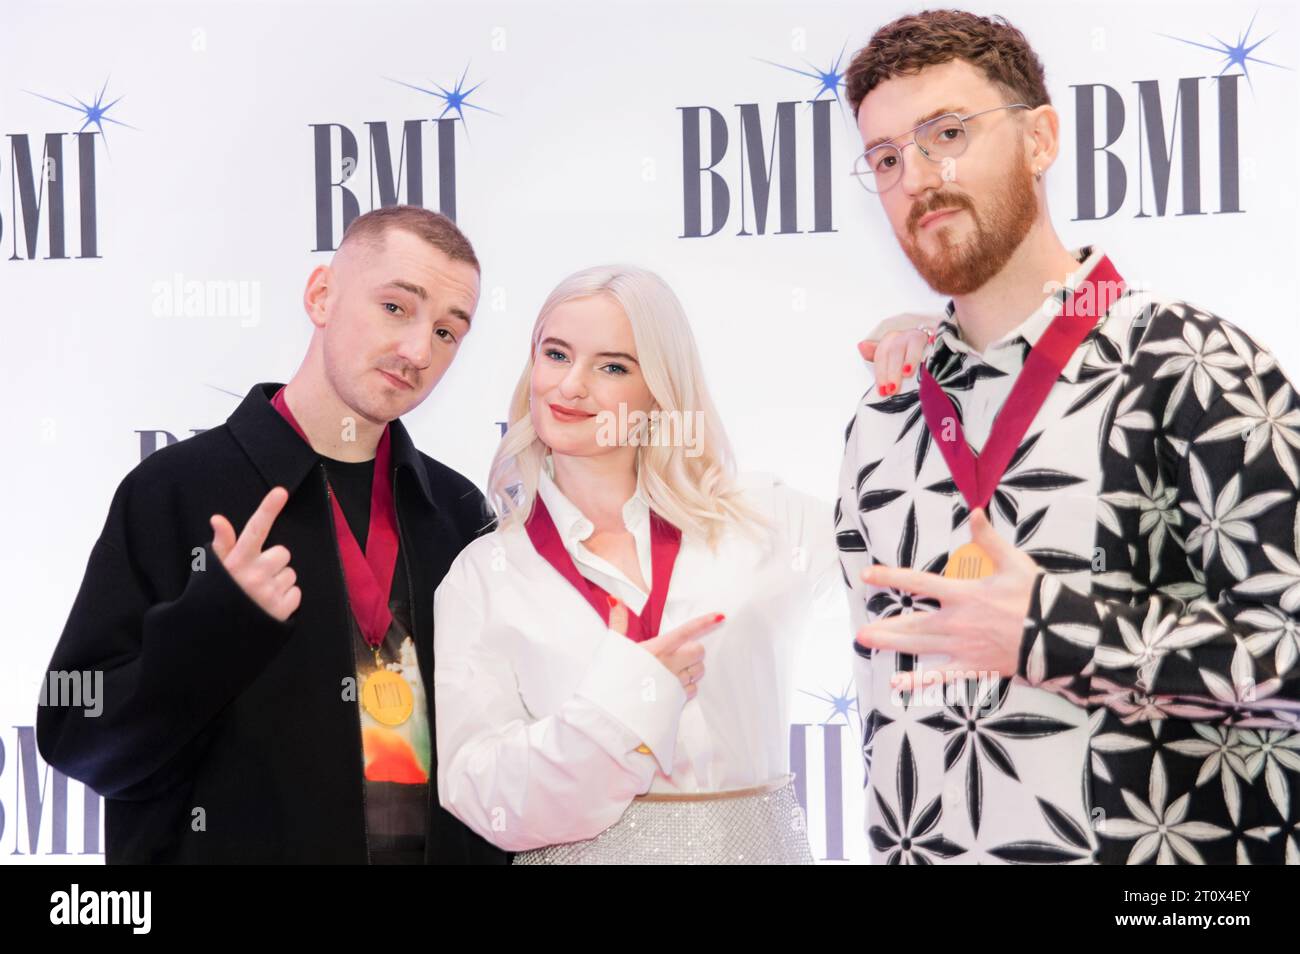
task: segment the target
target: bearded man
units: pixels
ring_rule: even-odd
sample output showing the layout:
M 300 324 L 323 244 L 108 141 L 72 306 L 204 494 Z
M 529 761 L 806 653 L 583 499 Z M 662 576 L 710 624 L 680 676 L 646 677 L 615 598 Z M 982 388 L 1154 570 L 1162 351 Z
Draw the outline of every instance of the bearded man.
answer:
M 1227 321 L 1184 302 L 1137 290 L 1124 280 L 1134 263 L 1112 260 L 1097 246 L 1067 249 L 1052 226 L 1042 178 L 1058 156 L 1060 121 L 1047 96 L 1042 65 L 1021 33 L 1005 21 L 956 11 L 932 11 L 890 22 L 854 57 L 845 82 L 865 148 L 855 167 L 920 276 L 951 299 L 913 378 L 915 348 L 865 348 L 878 373 L 848 429 L 836 528 L 857 636 L 857 682 L 867 768 L 867 826 L 873 861 L 888 863 L 1275 863 L 1300 860 L 1298 678 L 1300 416 L 1291 385 L 1270 353 Z

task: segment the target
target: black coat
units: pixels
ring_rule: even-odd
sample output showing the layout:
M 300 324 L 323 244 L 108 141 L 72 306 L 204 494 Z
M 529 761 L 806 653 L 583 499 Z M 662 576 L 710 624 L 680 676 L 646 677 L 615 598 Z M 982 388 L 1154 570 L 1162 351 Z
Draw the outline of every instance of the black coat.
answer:
M 50 666 L 51 672 L 103 672 L 102 713 L 90 718 L 81 709 L 44 704 L 37 711 L 37 744 L 46 762 L 98 792 L 106 799 L 107 862 L 366 863 L 361 732 L 355 694 L 344 700 L 344 684 L 356 676 L 345 589 L 320 460 L 270 404 L 278 384 L 255 386 L 224 425 L 154 452 L 126 476 L 116 493 Z M 433 593 L 459 550 L 492 524 L 482 496 L 469 480 L 416 450 L 400 420 L 391 424 L 395 501 L 410 587 L 414 637 L 433 730 Z M 278 484 L 291 493 L 264 546 L 286 545 L 302 592 L 301 606 L 286 623 L 277 622 L 243 593 L 211 549 L 210 515 L 224 513 L 238 532 L 269 490 Z M 508 857 L 455 820 L 437 801 L 435 751 L 430 774 L 428 863 L 504 863 Z

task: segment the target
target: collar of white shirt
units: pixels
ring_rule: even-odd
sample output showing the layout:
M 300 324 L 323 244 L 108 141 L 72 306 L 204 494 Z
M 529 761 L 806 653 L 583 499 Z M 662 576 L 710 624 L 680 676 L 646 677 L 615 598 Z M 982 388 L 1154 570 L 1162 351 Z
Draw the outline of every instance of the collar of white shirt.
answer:
M 1060 312 L 1070 294 L 1089 276 L 1096 265 L 1105 255 L 1099 246 L 1084 246 L 1071 252 L 1080 265 L 1063 282 L 1060 289 L 1049 295 L 1027 318 L 986 347 L 982 355 L 962 340 L 955 316 L 955 304 L 950 300 L 947 305 L 945 318 L 938 327 L 936 339 L 936 350 L 940 347 L 978 359 L 1005 372 L 1014 373 L 1019 370 L 1029 347 L 1033 346 Z M 1075 383 L 1087 349 L 1080 346 L 1075 352 L 1061 374 L 1068 380 Z M 1096 317 L 1099 324 L 1105 316 L 1100 315 Z
M 634 593 L 643 599 L 645 595 L 624 573 L 608 561 L 591 552 L 582 543 L 594 533 L 594 525 L 560 489 L 553 478 L 553 460 L 549 455 L 539 473 L 537 491 L 552 518 L 566 550 L 584 576 L 593 577 L 593 573 L 583 572 L 584 567 L 622 582 L 632 593 L 620 594 L 636 612 L 637 608 L 631 598 Z M 653 585 L 651 575 L 650 534 L 649 514 L 651 509 L 638 474 L 636 492 L 623 504 L 622 517 L 626 529 L 633 534 L 642 576 L 648 585 Z M 604 586 L 604 581 L 597 578 L 596 582 Z

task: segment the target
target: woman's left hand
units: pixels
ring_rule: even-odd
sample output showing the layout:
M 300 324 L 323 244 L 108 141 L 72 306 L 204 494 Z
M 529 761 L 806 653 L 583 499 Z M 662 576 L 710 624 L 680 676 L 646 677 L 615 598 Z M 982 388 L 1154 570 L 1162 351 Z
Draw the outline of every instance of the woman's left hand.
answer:
M 875 363 L 877 389 L 881 396 L 888 396 L 898 392 L 903 379 L 919 372 L 931 331 L 941 320 L 936 316 L 905 313 L 884 320 L 872 330 L 867 338 L 859 342 L 858 347 L 863 359 Z

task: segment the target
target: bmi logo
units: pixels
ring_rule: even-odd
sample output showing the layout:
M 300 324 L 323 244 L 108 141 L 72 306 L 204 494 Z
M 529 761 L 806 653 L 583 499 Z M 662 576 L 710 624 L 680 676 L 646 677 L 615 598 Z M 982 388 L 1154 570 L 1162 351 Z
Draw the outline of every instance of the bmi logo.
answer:
M 7 217 L 0 214 L 0 241 L 7 225 L 11 236 L 9 260 L 93 259 L 99 258 L 96 174 L 96 144 L 101 141 L 108 152 L 105 124 L 134 128 L 109 113 L 125 98 L 109 95 L 107 78 L 96 96 L 83 99 L 73 96 L 61 98 L 27 90 L 30 95 L 74 112 L 80 128 L 34 133 L 8 133 L 10 200 Z M 69 227 L 75 231 L 78 246 L 76 256 L 69 255 Z M 44 252 L 41 256 L 41 232 L 45 233 Z M 75 216 L 67 206 L 75 203 Z
M 832 136 L 836 115 L 849 134 L 854 134 L 852 118 L 840 95 L 846 46 L 829 66 L 821 69 L 804 60 L 805 68 L 760 61 L 810 79 L 813 89 L 798 98 L 769 103 L 745 102 L 726 108 L 704 105 L 679 106 L 682 128 L 683 224 L 681 239 L 717 236 L 733 219 L 739 218 L 738 236 L 834 232 L 832 196 L 833 157 Z
M 1254 54 L 1272 34 L 1251 42 L 1254 17 L 1233 44 L 1212 37 L 1214 44 L 1161 33 L 1161 37 L 1221 55 L 1218 75 L 1181 77 L 1162 88 L 1159 79 L 1138 79 L 1129 102 L 1115 87 L 1100 83 L 1073 85 L 1076 132 L 1076 220 L 1105 219 L 1120 211 L 1130 192 L 1130 174 L 1135 172 L 1136 218 L 1164 217 L 1172 210 L 1178 216 L 1245 212 L 1241 201 L 1240 116 L 1241 78 L 1254 90 L 1249 64 L 1290 69 Z M 1128 164 L 1124 163 L 1122 135 L 1131 119 L 1137 140 Z M 1217 172 L 1209 179 L 1203 172 L 1203 139 L 1211 144 L 1211 160 Z M 1208 193 L 1217 198 L 1217 208 L 1207 210 Z M 1171 196 L 1175 168 L 1178 173 L 1179 191 Z
M 368 210 L 400 204 L 425 206 L 425 198 L 436 196 L 436 205 L 428 206 L 456 219 L 456 128 L 467 130 L 466 111 L 494 112 L 469 100 L 484 83 L 466 85 L 469 66 L 449 89 L 431 81 L 418 84 L 390 78 L 390 82 L 421 94 L 421 109 L 431 96 L 437 115 L 393 121 L 373 120 L 357 123 L 330 122 L 312 123 L 315 251 L 335 251 L 348 225 L 361 214 L 363 200 Z

